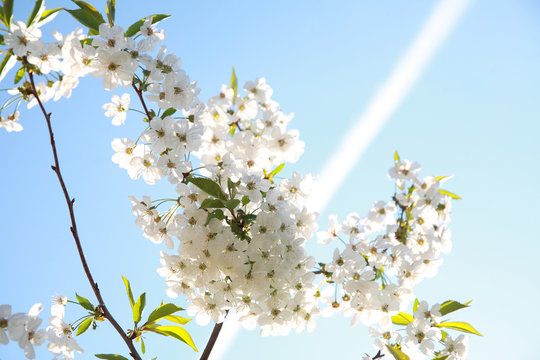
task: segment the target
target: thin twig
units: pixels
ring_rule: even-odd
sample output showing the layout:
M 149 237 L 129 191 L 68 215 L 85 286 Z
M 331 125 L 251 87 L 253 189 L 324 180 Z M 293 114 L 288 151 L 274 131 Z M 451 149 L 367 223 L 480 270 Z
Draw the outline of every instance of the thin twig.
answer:
M 109 311 L 105 304 L 97 284 L 94 280 L 89 268 L 82 248 L 77 229 L 74 211 L 74 205 L 75 199 L 70 197 L 61 173 L 54 136 L 51 124 L 51 113 L 47 113 L 38 95 L 34 81 L 33 74 L 30 70 L 28 73 L 32 87 L 33 94 L 37 101 L 45 118 L 47 123 L 54 160 L 55 165 L 50 167 L 56 174 L 60 183 L 68 208 L 70 216 L 71 224 L 70 230 L 75 241 L 81 262 L 89 282 L 103 312 L 104 317 L 109 320 L 113 326 L 120 335 L 130 350 L 130 355 L 136 360 L 142 360 L 132 342 Z
M 146 114 L 148 118 L 148 121 L 152 120 L 152 117 L 146 105 L 143 97 L 142 96 L 142 91 L 139 87 L 138 89 L 134 83 L 132 83 L 132 86 L 136 92 L 138 96 Z

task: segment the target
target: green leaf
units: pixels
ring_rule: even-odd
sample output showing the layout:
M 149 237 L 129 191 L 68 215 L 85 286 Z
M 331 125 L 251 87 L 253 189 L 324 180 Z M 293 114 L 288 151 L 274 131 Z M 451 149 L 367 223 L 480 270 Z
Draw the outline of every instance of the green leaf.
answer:
M 443 328 L 447 328 L 467 333 L 475 334 L 481 336 L 482 336 L 474 327 L 467 323 L 463 322 L 445 322 L 437 324 L 437 327 Z
M 227 209 L 228 209 L 232 212 L 239 204 L 240 206 L 241 201 L 237 199 L 232 199 L 224 202 L 225 205 Z
M 221 209 L 217 209 L 212 212 L 209 213 L 205 225 L 208 225 L 212 218 L 217 218 L 215 219 L 221 220 L 225 219 L 225 216 L 222 210 Z
M 146 298 L 146 294 L 142 293 L 133 307 L 132 311 L 133 313 L 133 319 L 136 324 L 140 322 L 145 305 Z
M 414 321 L 414 319 L 412 315 L 406 313 L 400 312 L 400 313 L 394 316 L 392 316 L 392 323 L 398 325 L 406 325 Z
M 3 7 L 4 19 L 8 28 L 10 27 L 13 17 L 13 0 L 3 0 Z
M 227 185 L 230 197 L 233 198 L 236 196 L 237 190 L 238 185 L 239 187 L 240 181 L 240 180 L 235 183 L 229 177 L 227 180 Z
M 92 312 L 94 312 L 95 308 L 95 306 L 87 299 L 76 294 L 76 297 L 79 304 L 84 308 Z
M 162 120 L 163 119 L 168 116 L 173 115 L 177 110 L 174 108 L 172 107 L 164 111 L 162 115 L 161 116 Z
M 470 301 L 464 304 L 462 304 L 456 301 L 450 300 L 448 300 L 441 304 L 440 311 L 441 315 L 445 315 L 463 308 L 467 308 Z
M 120 355 L 114 354 L 95 354 L 96 357 L 101 359 L 114 360 L 130 360 Z
M 227 198 L 225 194 L 222 190 L 219 184 L 210 179 L 202 178 L 188 177 L 187 180 L 208 194 L 213 196 L 219 199 L 226 200 Z
M 51 19 L 48 18 L 53 15 L 62 10 L 66 10 L 63 8 L 55 8 L 53 9 L 45 10 L 42 14 L 39 20 L 39 22 L 47 22 Z M 48 21 L 45 21 L 46 20 Z
M 445 360 L 449 358 L 451 356 L 449 355 L 445 355 L 447 356 L 442 356 L 431 359 L 433 360 Z
M 153 311 L 152 312 L 149 316 L 147 322 L 146 320 L 146 324 L 153 323 L 159 320 L 176 312 L 183 310 L 183 308 L 177 306 L 171 303 L 167 303 L 160 306 Z
M 218 199 L 214 199 L 208 198 L 202 201 L 200 208 L 202 209 L 215 208 L 224 208 L 226 207 L 223 201 Z
M 146 17 L 134 23 L 130 26 L 128 28 L 126 31 L 125 36 L 127 37 L 131 37 L 135 35 L 139 32 L 141 27 L 144 23 L 146 19 Z M 170 17 L 170 15 L 162 14 L 154 14 L 156 15 L 151 15 L 152 17 L 152 24 L 154 24 L 169 17 Z
M 189 319 L 181 317 L 174 315 L 167 315 L 169 316 L 165 316 L 164 319 L 183 325 L 191 321 L 193 319 Z
M 25 73 L 25 68 L 23 65 L 17 72 L 15 76 L 14 83 L 15 84 L 17 84 L 23 77 Z
M 13 57 L 13 54 L 10 49 L 5 55 L 1 63 L 0 64 L 0 81 L 2 80 L 9 71 L 16 63 L 17 62 L 16 57 Z
M 109 23 L 111 26 L 114 25 L 115 17 L 115 0 L 107 0 L 107 3 L 106 12 Z
M 39 20 L 38 17 L 45 9 L 44 0 L 36 0 L 34 7 L 28 19 L 27 23 L 27 27 L 31 26 L 36 20 Z
M 154 329 L 156 330 L 166 335 L 166 336 L 170 336 L 175 338 L 185 343 L 191 347 L 197 352 L 199 352 L 198 351 L 191 337 L 187 331 L 181 327 L 177 326 L 161 326 Z
M 450 197 L 454 199 L 460 199 L 462 198 L 457 195 L 446 190 L 441 189 L 437 190 L 442 194 Z
M 442 336 L 441 341 L 443 341 L 444 342 L 446 337 L 448 336 L 448 333 L 443 330 L 441 330 L 441 334 Z
M 284 167 L 285 163 L 282 163 L 268 174 L 267 177 L 271 182 L 273 178 L 273 177 L 281 171 Z
M 237 96 L 238 84 L 237 78 L 235 73 L 235 69 L 233 65 L 232 70 L 232 72 L 230 84 L 230 88 L 232 88 L 234 92 L 233 99 L 233 105 L 235 101 Z
M 74 3 L 78 5 L 81 9 L 86 10 L 90 13 L 91 13 L 94 18 L 98 21 L 99 21 L 99 24 L 104 23 L 105 23 L 105 20 L 102 14 L 90 4 L 86 2 L 79 0 L 72 0 Z
M 397 347 L 393 346 L 386 345 L 387 348 L 393 357 L 397 360 L 410 360 L 409 356 L 407 355 L 399 349 Z
M 88 28 L 90 35 L 99 35 L 99 26 L 101 23 L 91 12 L 85 9 L 74 9 L 76 10 L 64 9 L 69 13 L 80 23 L 84 26 Z
M 413 313 L 417 311 L 418 309 L 419 303 L 418 299 L 415 299 L 413 307 Z
M 145 354 L 145 345 L 144 341 L 142 337 L 140 337 L 141 343 L 141 349 L 143 354 Z
M 86 319 L 79 325 L 76 335 L 77 336 L 78 336 L 82 334 L 89 328 L 91 324 L 94 319 L 91 317 Z
M 246 214 L 242 217 L 245 223 L 249 223 L 255 221 L 257 216 L 254 214 Z
M 243 206 L 247 205 L 250 201 L 249 197 L 246 195 L 243 196 L 241 201 Z
M 3 6 L 0 6 L 0 20 L 2 23 L 3 24 L 7 27 L 6 20 L 5 22 L 4 15 L 4 10 Z
M 5 45 L 4 36 L 0 34 L 0 45 Z
M 438 176 L 434 178 L 434 181 L 438 181 L 451 177 L 447 175 L 445 176 Z
M 398 153 L 397 150 L 396 150 L 394 154 L 394 160 L 396 166 L 400 161 L 400 158 Z
M 129 281 L 124 277 L 122 275 L 122 278 L 124 282 L 128 296 L 132 309 L 134 306 L 134 299 L 133 295 Z

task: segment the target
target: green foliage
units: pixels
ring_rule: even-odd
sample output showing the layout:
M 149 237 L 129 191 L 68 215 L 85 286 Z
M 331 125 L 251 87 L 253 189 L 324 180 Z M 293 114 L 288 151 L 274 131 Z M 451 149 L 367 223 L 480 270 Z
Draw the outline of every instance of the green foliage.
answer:
M 438 189 L 439 192 L 444 195 L 451 197 L 453 199 L 461 199 L 461 197 L 457 195 L 446 190 L 440 189 Z
M 95 354 L 96 357 L 101 359 L 112 360 L 130 360 L 120 355 L 114 354 Z
M 44 11 L 41 16 L 39 20 L 39 22 L 41 22 L 45 20 L 50 16 L 62 10 L 64 10 L 64 8 L 56 8 L 52 9 L 49 9 Z
M 395 346 L 386 345 L 387 348 L 393 357 L 397 360 L 410 360 L 409 356 L 407 355 Z
M 286 163 L 282 163 L 269 173 L 264 175 L 266 176 L 265 177 L 273 183 L 273 177 L 276 175 L 284 168 L 285 164 Z
M 86 319 L 79 325 L 76 335 L 77 337 L 85 332 L 86 332 L 94 320 L 92 317 L 90 317 Z
M 89 29 L 89 35 L 99 35 L 99 25 L 106 22 L 105 21 L 102 14 L 93 7 L 93 6 L 86 2 L 78 0 L 72 0 L 75 4 L 79 6 L 79 9 L 69 10 L 71 9 L 64 9 L 69 13 L 78 21 L 83 25 Z
M 13 0 L 3 0 L 3 16 L 5 24 L 8 28 L 9 28 L 13 19 Z
M 225 207 L 231 211 L 231 212 L 235 210 L 234 209 L 240 205 L 241 201 L 237 199 L 230 199 L 232 200 L 228 200 L 224 201 Z
M 392 316 L 392 323 L 398 325 L 406 325 L 414 321 L 414 319 L 412 315 L 406 313 L 400 312 L 400 313 L 394 316 Z
M 135 304 L 132 309 L 133 315 L 133 319 L 136 324 L 139 323 L 142 317 L 142 313 L 145 307 L 146 303 L 146 293 L 142 293 Z
M 396 150 L 394 154 L 394 162 L 396 166 L 398 166 L 396 165 L 400 162 L 400 158 L 398 153 L 397 150 Z
M 203 201 L 200 206 L 201 209 L 218 208 L 224 208 L 226 207 L 223 200 L 207 198 L 208 199 L 203 200 Z
M 221 220 L 225 219 L 225 216 L 222 210 L 220 209 L 216 209 L 215 211 L 209 212 L 207 220 L 205 224 L 206 225 L 208 225 L 212 218 L 217 218 L 215 219 Z
M 145 17 L 129 26 L 125 33 L 126 37 L 131 37 L 137 34 L 144 23 L 146 19 L 146 17 Z M 154 14 L 156 15 L 151 15 L 152 17 L 152 24 L 154 24 L 169 17 L 170 17 L 170 15 L 162 14 Z
M 192 320 L 193 319 L 189 319 L 174 315 L 169 315 L 164 317 L 164 319 L 165 319 L 175 323 L 182 325 L 186 324 Z
M 447 328 L 467 333 L 469 333 L 477 335 L 482 336 L 473 326 L 467 323 L 463 322 L 444 322 L 437 324 L 437 327 L 443 328 Z
M 451 355 L 448 355 L 444 356 L 439 356 L 431 360 L 445 360 L 449 358 L 450 356 Z
M 234 93 L 233 98 L 233 103 L 234 105 L 237 96 L 238 84 L 237 78 L 235 72 L 234 66 L 233 65 L 232 70 L 230 85 L 230 88 L 233 89 Z
M 134 303 L 134 299 L 133 295 L 129 281 L 124 277 L 122 275 L 122 278 L 124 282 L 128 296 L 130 303 L 131 307 L 133 308 L 135 301 Z
M 162 115 L 161 116 L 162 120 L 163 119 L 168 116 L 172 115 L 178 111 L 174 108 L 172 107 L 164 111 Z
M 26 71 L 25 67 L 23 65 L 17 72 L 15 76 L 14 83 L 15 84 L 17 84 L 23 77 Z
M 142 337 L 140 337 L 141 345 L 141 350 L 144 355 L 146 351 L 146 350 L 144 341 Z
M 446 315 L 452 312 L 459 310 L 463 308 L 467 308 L 471 301 L 468 302 L 464 304 L 462 304 L 456 301 L 451 300 L 447 300 L 441 304 L 440 311 L 441 315 Z
M 112 26 L 114 25 L 115 17 L 115 0 L 107 0 L 107 4 L 106 11 L 107 17 L 110 25 Z
M 89 29 L 89 35 L 98 35 L 99 31 L 98 29 L 100 24 L 99 20 L 94 17 L 92 13 L 84 9 L 76 9 L 72 10 L 68 9 L 64 9 L 69 13 L 81 24 Z
M 87 310 L 88 310 L 93 313 L 95 310 L 95 306 L 87 299 L 76 294 L 76 297 L 78 302 L 81 306 Z
M 153 311 L 152 312 L 149 316 L 147 322 L 146 320 L 146 324 L 154 323 L 159 320 L 166 317 L 170 316 L 176 312 L 183 310 L 183 308 L 177 306 L 171 303 L 166 303 L 168 304 L 163 304 L 161 305 Z M 186 322 L 189 321 L 188 319 Z
M 191 176 L 187 178 L 187 181 L 192 183 L 200 189 L 210 195 L 214 197 L 222 200 L 226 200 L 227 198 L 226 194 L 224 193 L 219 184 L 208 178 L 192 177 Z
M 28 27 L 35 23 L 35 22 L 41 20 L 36 18 L 41 11 L 43 11 L 44 5 L 44 0 L 37 0 L 35 3 L 34 7 L 28 18 L 27 23 L 27 27 Z
M 419 300 L 417 299 L 415 299 L 413 307 L 413 313 L 417 311 L 418 309 L 419 304 Z
M 198 351 L 191 337 L 187 331 L 181 327 L 177 326 L 159 326 L 152 329 L 152 331 L 164 336 L 170 336 L 181 341 L 192 347 L 197 353 Z
M 227 185 L 230 197 L 234 199 L 237 193 L 237 188 L 240 184 L 240 180 L 236 182 L 233 182 L 229 177 L 227 180 Z
M 9 67 L 8 64 L 11 61 L 9 60 L 13 60 L 16 58 L 12 58 L 13 54 L 11 50 L 9 50 L 4 56 L 4 57 L 1 63 L 0 64 L 0 81 L 4 78 L 7 73 L 11 68 L 11 63 Z

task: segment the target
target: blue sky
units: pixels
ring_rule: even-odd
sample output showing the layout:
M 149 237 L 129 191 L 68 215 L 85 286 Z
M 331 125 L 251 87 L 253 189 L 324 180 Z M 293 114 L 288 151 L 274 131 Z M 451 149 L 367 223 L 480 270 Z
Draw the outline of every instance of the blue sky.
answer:
M 470 359 L 531 358 L 539 316 L 534 309 L 540 290 L 534 284 L 540 273 L 536 258 L 540 248 L 538 179 L 540 175 L 540 100 L 540 4 L 534 0 L 510 1 L 474 0 L 419 80 L 358 163 L 320 218 L 324 229 L 328 214 L 366 213 L 374 200 L 389 199 L 394 188 L 386 176 L 395 149 L 404 157 L 422 163 L 424 175 L 456 174 L 446 186 L 464 199 L 454 202 L 452 228 L 454 246 L 435 278 L 426 280 L 417 287 L 417 296 L 432 303 L 449 299 L 472 300 L 472 308 L 456 313 L 455 319 L 471 322 L 485 337 L 471 339 Z M 216 94 L 221 84 L 229 82 L 231 66 L 235 66 L 240 83 L 263 76 L 274 89 L 274 96 L 285 112 L 295 112 L 291 127 L 299 129 L 307 150 L 296 165 L 286 170 L 319 173 L 355 120 L 361 114 L 433 9 L 437 1 L 379 2 L 364 1 L 228 2 L 117 1 L 117 23 L 127 25 L 150 13 L 170 13 L 172 18 L 162 23 L 170 50 L 184 59 L 183 67 L 200 86 L 202 100 Z M 50 104 L 63 172 L 75 202 L 80 233 L 90 266 L 112 311 L 124 325 L 130 324 L 129 306 L 120 276 L 130 278 L 135 292 L 148 291 L 148 307 L 167 300 L 164 281 L 155 273 L 159 257 L 157 246 L 143 238 L 132 217 L 128 195 L 163 195 L 173 191 L 165 181 L 153 187 L 132 180 L 111 162 L 111 138 L 136 135 L 141 129 L 136 114 L 129 113 L 126 127 L 113 127 L 100 109 L 112 94 L 99 90 L 100 82 L 90 78 L 83 80 L 70 99 Z M 3 249 L 0 264 L 0 304 L 11 303 L 16 311 L 26 311 L 36 302 L 47 304 L 54 293 L 73 296 L 75 291 L 92 299 L 69 232 L 68 217 L 56 179 L 49 167 L 52 162 L 44 120 L 36 109 L 22 112 L 23 133 L 0 132 L 0 152 L 6 155 L 0 168 L 0 243 Z M 374 353 L 365 326 L 350 327 L 348 318 L 321 319 L 314 333 L 262 339 L 256 331 L 242 331 L 224 359 L 325 358 L 358 357 L 365 352 Z M 124 352 L 124 348 L 106 323 L 98 331 L 81 337 L 80 345 L 88 351 L 80 359 L 93 359 L 92 353 Z M 149 355 L 164 359 L 198 359 L 198 355 L 182 344 L 149 336 L 146 342 Z M 202 351 L 212 328 L 193 325 L 187 327 Z M 66 32 L 78 25 L 65 14 L 60 14 L 48 28 Z M 22 352 L 14 345 L 0 347 L 1 360 L 24 359 Z M 26 18 L 33 1 L 16 0 L 15 18 Z M 318 254 L 333 250 L 312 244 L 309 249 Z M 70 6 L 66 1 L 48 1 L 47 7 Z M 2 88 L 10 86 L 11 74 L 2 83 Z M 37 358 L 50 358 L 45 350 Z M 73 319 L 80 312 L 72 307 Z

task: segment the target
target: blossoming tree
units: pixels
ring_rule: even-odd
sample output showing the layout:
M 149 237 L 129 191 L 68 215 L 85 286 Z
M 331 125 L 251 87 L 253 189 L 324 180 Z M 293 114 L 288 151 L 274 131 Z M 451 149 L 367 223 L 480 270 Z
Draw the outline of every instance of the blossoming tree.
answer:
M 331 215 L 329 230 L 317 232 L 317 214 L 307 206 L 314 179 L 312 175 L 294 172 L 289 179 L 277 176 L 284 167 L 296 162 L 305 148 L 298 131 L 288 127 L 292 117 L 281 110 L 264 78 L 248 81 L 240 88 L 233 68 L 230 85 L 223 85 L 217 95 L 204 102 L 199 99 L 199 88 L 181 68 L 182 60 L 161 44 L 166 36 L 156 25 L 169 16 L 158 14 L 142 18 L 125 28 L 115 24 L 115 1 L 107 0 L 105 16 L 86 2 L 75 0 L 76 9 L 45 9 L 43 0 L 37 0 L 26 22 L 13 20 L 13 0 L 4 0 L 0 15 L 2 25 L 0 79 L 4 85 L 11 81 L 6 75 L 13 69 L 15 85 L 1 111 L 0 126 L 8 132 L 22 131 L 18 106 L 37 107 L 48 127 L 54 163 L 52 169 L 58 179 L 68 210 L 72 233 L 83 268 L 96 298 L 56 296 L 47 328 L 40 328 L 42 305 L 38 303 L 26 313 L 13 313 L 10 305 L 0 305 L 0 344 L 18 343 L 29 360 L 35 358 L 34 346 L 45 344 L 56 358 L 70 359 L 82 351 L 75 339 L 104 320 L 110 323 L 127 346 L 116 354 L 95 354 L 99 359 L 141 359 L 147 348 L 142 337 L 149 332 L 179 340 L 198 351 L 184 325 L 191 320 L 178 315 L 185 303 L 187 313 L 201 325 L 216 323 L 200 359 L 208 359 L 225 319 L 231 315 L 247 329 L 259 328 L 262 335 L 286 335 L 292 330 L 314 332 L 318 316 L 345 315 L 370 326 L 369 333 L 374 338 L 375 354 L 363 356 L 363 360 L 379 358 L 457 360 L 466 358 L 468 337 L 451 331 L 481 335 L 468 323 L 448 320 L 446 316 L 469 305 L 452 299 L 431 305 L 414 297 L 414 286 L 425 278 L 434 276 L 444 254 L 451 250 L 449 223 L 452 198 L 460 198 L 440 186 L 450 177 L 420 177 L 418 163 L 404 160 L 396 153 L 389 174 L 397 189 L 387 200 L 375 202 L 365 217 L 352 212 L 342 221 Z M 68 99 L 82 77 L 91 75 L 102 80 L 104 91 L 124 89 L 125 93 L 113 96 L 103 109 L 117 127 L 125 123 L 127 109 L 138 109 L 142 126 L 138 139 L 120 138 L 112 139 L 113 161 L 134 180 L 141 178 L 149 185 L 168 180 L 172 193 L 161 199 L 140 196 L 131 198 L 135 222 L 147 239 L 154 243 L 162 266 L 156 269 L 167 285 L 167 294 L 172 300 L 182 296 L 182 303 L 162 303 L 145 315 L 146 295 L 134 297 L 129 280 L 124 280 L 133 318 L 132 327 L 121 326 L 108 309 L 86 260 L 74 212 L 75 205 L 62 173 L 53 130 L 52 115 L 46 108 L 46 102 Z M 65 10 L 84 26 L 64 35 L 53 30 L 54 42 L 43 42 L 41 27 Z M 332 247 L 330 259 L 317 259 L 306 252 L 305 243 L 313 239 Z M 70 303 L 86 313 L 76 321 L 67 320 L 64 307 Z

